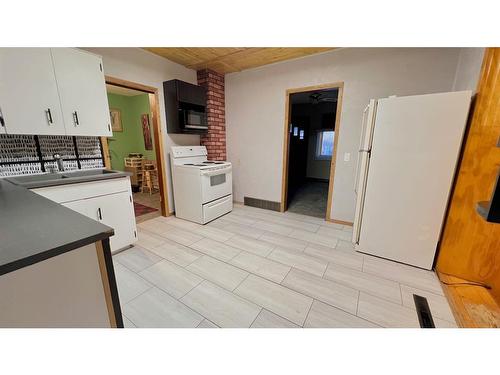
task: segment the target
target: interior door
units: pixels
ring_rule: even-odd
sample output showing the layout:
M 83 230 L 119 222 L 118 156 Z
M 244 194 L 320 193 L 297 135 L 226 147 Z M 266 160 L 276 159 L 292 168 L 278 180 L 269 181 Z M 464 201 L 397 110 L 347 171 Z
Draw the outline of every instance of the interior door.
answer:
M 3 120 L 0 132 L 14 134 L 65 135 L 65 129 L 54 72 L 50 48 L 0 48 L 0 109 Z
M 53 48 L 52 53 L 57 84 L 60 93 L 62 110 L 68 135 L 97 136 L 112 136 L 108 103 L 105 84 L 105 79 L 102 66 L 102 61 L 100 57 L 84 51 L 68 48 Z

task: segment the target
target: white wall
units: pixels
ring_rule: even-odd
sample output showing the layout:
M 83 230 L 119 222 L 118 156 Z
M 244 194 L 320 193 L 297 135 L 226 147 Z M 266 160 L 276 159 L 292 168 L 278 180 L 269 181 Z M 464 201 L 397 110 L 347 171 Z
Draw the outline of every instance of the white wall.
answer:
M 461 48 L 453 87 L 453 91 L 469 90 L 476 91 L 484 54 L 484 48 Z
M 196 71 L 185 67 L 139 48 L 86 48 L 84 49 L 102 56 L 105 74 L 114 77 L 158 88 L 160 109 L 160 118 L 164 141 L 165 158 L 167 169 L 166 177 L 167 176 L 169 207 L 171 213 L 174 209 L 172 182 L 169 157 L 171 147 L 177 145 L 200 145 L 200 139 L 199 135 L 167 134 L 166 127 L 166 122 L 163 92 L 163 81 L 174 79 L 178 79 L 195 84 L 197 83 Z
M 336 168 L 332 215 L 334 219 L 353 222 L 355 199 L 353 188 L 362 112 L 370 98 L 377 98 L 392 95 L 406 95 L 448 91 L 452 90 L 460 50 L 453 48 L 400 48 L 347 48 L 308 57 L 227 75 L 226 80 L 226 122 L 228 159 L 234 163 L 233 180 L 235 200 L 240 201 L 246 196 L 275 201 L 281 201 L 282 160 L 285 95 L 286 89 L 344 81 L 344 94 L 341 112 L 338 157 Z M 343 162 L 343 153 L 350 153 L 350 162 Z

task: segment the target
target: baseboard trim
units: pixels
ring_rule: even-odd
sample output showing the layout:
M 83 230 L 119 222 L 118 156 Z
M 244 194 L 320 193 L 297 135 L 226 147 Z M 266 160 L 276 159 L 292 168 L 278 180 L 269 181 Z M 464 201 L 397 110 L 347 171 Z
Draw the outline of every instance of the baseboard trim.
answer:
M 328 219 L 330 218 L 326 219 L 326 221 L 332 222 L 338 224 L 349 226 L 353 226 L 353 222 L 344 221 L 335 219 Z
M 281 210 L 281 202 L 277 202 L 254 198 L 244 196 L 244 205 L 264 209 L 280 212 Z

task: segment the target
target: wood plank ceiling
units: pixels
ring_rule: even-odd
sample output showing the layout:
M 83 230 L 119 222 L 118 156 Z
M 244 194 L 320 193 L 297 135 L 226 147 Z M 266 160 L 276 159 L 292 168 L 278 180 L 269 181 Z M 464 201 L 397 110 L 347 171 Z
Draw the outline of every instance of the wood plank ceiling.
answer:
M 167 48 L 159 47 L 148 47 L 144 49 L 192 69 L 198 70 L 207 68 L 223 74 L 240 71 L 265 65 L 318 53 L 329 51 L 335 49 L 331 47 L 300 47 L 280 48 L 276 47 L 262 48 L 257 48 L 253 47 L 247 48 L 241 47 L 221 48 L 188 47 L 180 48 L 172 47 Z

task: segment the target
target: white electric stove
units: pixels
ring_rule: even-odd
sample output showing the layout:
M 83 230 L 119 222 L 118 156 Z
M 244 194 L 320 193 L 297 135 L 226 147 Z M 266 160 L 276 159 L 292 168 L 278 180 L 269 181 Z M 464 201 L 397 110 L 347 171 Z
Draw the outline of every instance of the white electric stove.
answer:
M 205 224 L 231 211 L 233 207 L 232 192 L 232 167 L 230 162 L 224 161 L 207 161 L 207 151 L 205 146 L 173 146 L 170 154 L 173 180 L 175 211 L 177 217 L 202 224 Z

